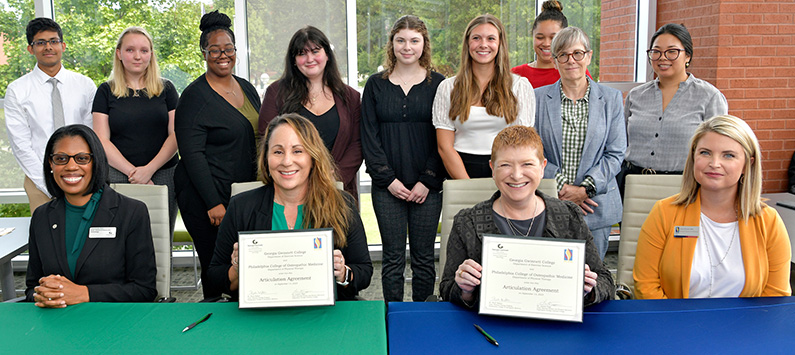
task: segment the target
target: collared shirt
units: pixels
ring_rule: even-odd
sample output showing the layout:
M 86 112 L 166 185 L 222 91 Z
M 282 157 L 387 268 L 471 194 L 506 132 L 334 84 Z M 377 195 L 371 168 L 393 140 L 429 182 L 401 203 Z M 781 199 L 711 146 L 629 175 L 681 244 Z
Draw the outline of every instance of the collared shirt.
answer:
M 52 84 L 46 81 L 51 78 L 36 65 L 33 70 L 8 85 L 4 102 L 6 125 L 13 154 L 24 172 L 36 185 L 39 189 L 49 196 L 44 182 L 43 173 L 44 152 L 47 141 L 54 131 L 51 95 L 53 90 Z M 55 76 L 62 99 L 65 125 L 82 124 L 92 127 L 92 104 L 97 88 L 93 81 L 85 76 L 68 70 L 62 67 Z
M 562 129 L 562 165 L 559 172 L 555 176 L 558 190 L 562 189 L 564 184 L 572 184 L 576 179 L 578 167 L 579 167 L 588 126 L 590 84 L 589 84 L 583 97 L 575 101 L 567 97 L 563 91 L 562 85 L 560 92 L 561 97 Z M 593 186 L 593 179 L 588 175 L 581 185 L 589 184 Z
M 725 96 L 716 88 L 707 82 L 689 74 L 688 79 L 680 84 L 675 94 L 663 112 L 662 105 L 662 93 L 659 87 L 659 80 L 650 81 L 631 90 L 625 101 L 625 116 L 627 124 L 628 144 L 626 160 L 637 166 L 662 171 L 683 171 L 689 149 L 689 141 L 698 125 L 713 116 L 728 113 L 728 105 Z

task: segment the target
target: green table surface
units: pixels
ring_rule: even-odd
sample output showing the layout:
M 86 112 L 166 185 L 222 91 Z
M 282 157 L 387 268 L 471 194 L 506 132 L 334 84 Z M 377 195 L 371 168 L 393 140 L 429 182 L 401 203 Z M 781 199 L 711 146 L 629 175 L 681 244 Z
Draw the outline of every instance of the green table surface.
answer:
M 180 303 L 162 304 L 122 303 L 87 303 L 60 309 L 41 309 L 30 303 L 0 303 L 0 353 L 18 354 L 41 352 L 60 355 L 73 353 L 88 354 L 106 353 L 121 354 L 133 353 L 164 354 L 386 354 L 387 348 L 384 301 L 348 301 L 325 307 L 303 307 L 276 309 L 238 309 L 238 303 Z M 209 320 L 184 333 L 184 328 L 210 312 L 214 313 Z

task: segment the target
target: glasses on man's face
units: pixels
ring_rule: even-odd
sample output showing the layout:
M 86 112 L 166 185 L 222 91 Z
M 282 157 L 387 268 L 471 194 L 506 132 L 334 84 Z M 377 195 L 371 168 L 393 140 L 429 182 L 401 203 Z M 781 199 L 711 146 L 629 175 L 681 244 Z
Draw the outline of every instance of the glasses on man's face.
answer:
M 684 51 L 684 49 L 669 49 L 662 51 L 655 49 L 651 49 L 647 51 L 648 58 L 652 61 L 656 61 L 661 59 L 663 55 L 670 61 L 674 61 L 680 56 L 680 52 Z
M 219 58 L 223 52 L 227 57 L 231 57 L 235 55 L 236 53 L 236 48 L 234 47 L 230 47 L 232 48 L 228 48 L 221 50 L 219 49 L 205 50 L 202 51 L 208 54 L 210 58 Z
M 50 161 L 55 165 L 67 165 L 70 159 L 74 159 L 75 162 L 80 165 L 86 165 L 91 163 L 93 159 L 93 154 L 89 153 L 79 153 L 74 155 L 70 155 L 61 153 L 55 154 L 50 154 Z
M 570 57 L 574 59 L 575 61 L 579 61 L 583 60 L 585 56 L 588 52 L 586 51 L 580 51 L 578 50 L 571 53 L 562 53 L 556 56 L 556 60 L 560 63 L 564 63 L 568 62 L 569 58 Z
M 46 47 L 48 43 L 49 44 L 53 46 L 55 46 L 61 43 L 63 43 L 63 41 L 59 39 L 52 39 L 50 40 L 37 40 L 30 43 L 32 46 L 39 47 Z

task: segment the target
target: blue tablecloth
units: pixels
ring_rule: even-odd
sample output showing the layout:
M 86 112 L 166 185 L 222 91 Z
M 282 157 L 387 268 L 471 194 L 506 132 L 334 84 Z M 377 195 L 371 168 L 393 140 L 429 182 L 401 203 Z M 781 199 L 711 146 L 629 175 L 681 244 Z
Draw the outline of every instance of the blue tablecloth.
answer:
M 446 302 L 428 303 L 389 303 L 387 321 L 390 354 L 473 354 L 496 353 L 512 354 L 581 353 L 698 353 L 703 354 L 726 353 L 795 353 L 795 335 L 792 330 L 795 323 L 795 296 L 778 298 L 665 300 L 640 300 L 608 301 L 585 309 L 583 323 L 574 323 L 488 316 L 479 316 L 476 311 L 468 310 Z M 499 347 L 491 345 L 472 325 L 477 323 L 499 342 Z

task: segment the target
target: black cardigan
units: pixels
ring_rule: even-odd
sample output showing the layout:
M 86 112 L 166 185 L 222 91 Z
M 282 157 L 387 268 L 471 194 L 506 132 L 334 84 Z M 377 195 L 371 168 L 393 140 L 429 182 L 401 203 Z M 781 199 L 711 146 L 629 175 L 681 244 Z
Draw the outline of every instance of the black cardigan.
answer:
M 256 180 L 256 151 L 254 130 L 248 119 L 211 88 L 203 74 L 187 87 L 180 98 L 175 115 L 175 131 L 181 159 L 176 169 L 174 179 L 177 193 L 190 183 L 194 185 L 209 210 L 219 204 L 228 205 L 232 183 L 252 181 Z M 249 82 L 241 78 L 234 76 L 253 107 L 259 112 L 260 103 L 257 91 Z
M 231 291 L 228 271 L 231 266 L 231 257 L 234 243 L 238 242 L 238 231 L 258 231 L 271 230 L 274 195 L 274 189 L 272 185 L 266 185 L 259 188 L 236 195 L 230 202 L 225 217 L 220 225 L 214 253 L 208 272 L 210 280 L 225 293 L 237 300 L 237 291 Z M 344 248 L 334 247 L 340 249 L 345 259 L 345 263 L 351 270 L 354 276 L 353 280 L 346 288 L 337 284 L 337 298 L 343 300 L 354 299 L 359 291 L 369 286 L 373 271 L 373 267 L 370 258 L 364 228 L 353 198 L 345 192 L 348 207 L 353 211 L 351 223 L 348 227 L 347 244 Z

